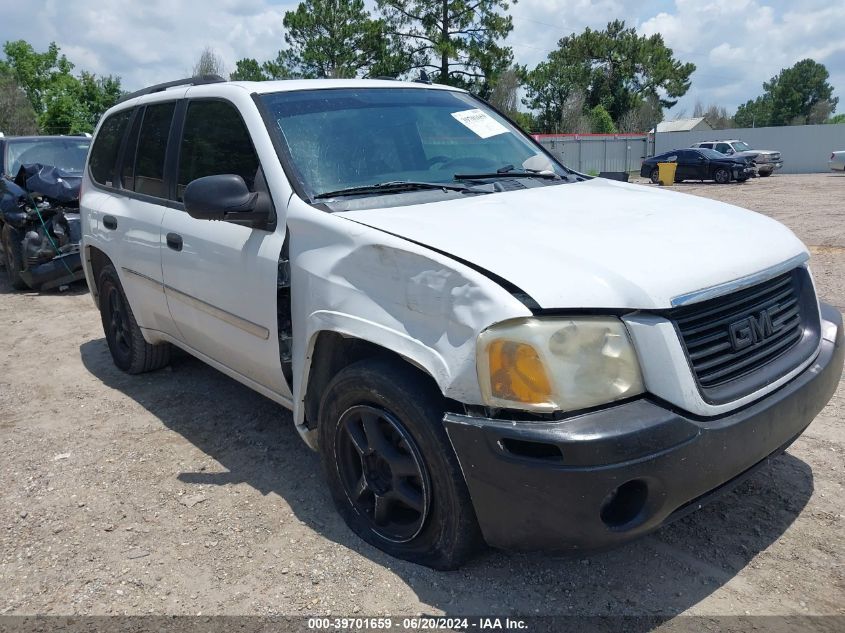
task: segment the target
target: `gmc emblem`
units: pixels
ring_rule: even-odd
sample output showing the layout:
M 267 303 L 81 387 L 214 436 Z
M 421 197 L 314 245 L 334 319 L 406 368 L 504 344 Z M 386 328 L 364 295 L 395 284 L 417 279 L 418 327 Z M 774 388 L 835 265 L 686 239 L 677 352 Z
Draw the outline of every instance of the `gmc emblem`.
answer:
M 772 314 L 777 311 L 779 306 L 775 305 L 754 315 L 750 315 L 729 325 L 731 344 L 734 351 L 738 351 L 761 342 L 770 337 L 783 325 L 773 326 Z

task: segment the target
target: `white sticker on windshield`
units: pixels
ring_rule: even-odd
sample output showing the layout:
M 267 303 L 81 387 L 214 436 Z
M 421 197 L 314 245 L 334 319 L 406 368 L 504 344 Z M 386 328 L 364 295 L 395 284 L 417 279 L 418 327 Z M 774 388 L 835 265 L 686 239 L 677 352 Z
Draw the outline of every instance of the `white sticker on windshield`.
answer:
M 468 128 L 480 137 L 485 139 L 497 135 L 508 132 L 507 128 L 483 111 L 479 109 L 468 110 L 451 113 L 451 116 Z

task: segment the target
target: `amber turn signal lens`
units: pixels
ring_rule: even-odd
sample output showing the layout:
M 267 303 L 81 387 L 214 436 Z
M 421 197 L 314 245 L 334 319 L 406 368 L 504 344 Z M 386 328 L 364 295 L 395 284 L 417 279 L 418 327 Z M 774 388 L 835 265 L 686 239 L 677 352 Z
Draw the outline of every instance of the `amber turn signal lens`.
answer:
M 542 362 L 536 350 L 531 346 L 525 343 L 506 340 L 495 340 L 488 346 L 489 371 L 492 395 L 498 399 L 516 402 L 537 404 L 549 402 L 552 397 L 551 385 Z

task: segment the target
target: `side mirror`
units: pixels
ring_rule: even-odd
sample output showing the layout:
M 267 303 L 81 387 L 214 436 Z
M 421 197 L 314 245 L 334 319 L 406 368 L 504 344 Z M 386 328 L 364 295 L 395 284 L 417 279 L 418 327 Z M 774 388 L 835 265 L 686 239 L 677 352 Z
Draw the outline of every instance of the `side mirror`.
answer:
M 222 174 L 203 177 L 190 182 L 185 189 L 183 199 L 186 211 L 192 217 L 197 219 L 227 221 L 232 223 L 254 227 L 267 223 L 270 215 L 266 209 L 258 209 L 259 193 L 250 192 L 241 176 L 230 174 Z

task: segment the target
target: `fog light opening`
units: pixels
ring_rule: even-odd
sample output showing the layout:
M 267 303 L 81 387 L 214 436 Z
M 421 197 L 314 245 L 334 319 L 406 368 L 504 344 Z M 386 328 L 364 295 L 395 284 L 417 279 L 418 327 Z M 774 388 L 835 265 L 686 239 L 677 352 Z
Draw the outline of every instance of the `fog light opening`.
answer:
M 604 500 L 600 513 L 602 521 L 611 529 L 620 530 L 629 527 L 640 517 L 648 496 L 648 486 L 643 480 L 631 480 L 614 489 Z

